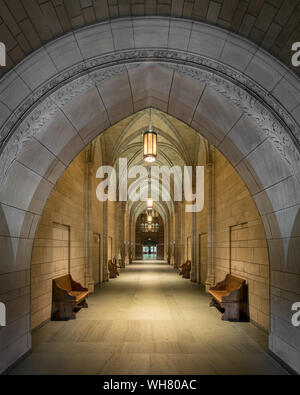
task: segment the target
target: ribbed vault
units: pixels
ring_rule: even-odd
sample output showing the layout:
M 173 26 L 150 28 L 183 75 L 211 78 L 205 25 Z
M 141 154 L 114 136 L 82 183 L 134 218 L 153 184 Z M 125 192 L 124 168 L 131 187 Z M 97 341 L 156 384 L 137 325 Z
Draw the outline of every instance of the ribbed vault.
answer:
M 143 186 L 140 190 L 140 194 L 150 195 L 150 186 L 151 166 L 144 161 L 143 156 L 143 132 L 149 128 L 150 116 L 154 130 L 158 132 L 158 156 L 153 166 L 165 166 L 169 168 L 175 166 L 179 166 L 183 172 L 183 166 L 192 166 L 199 162 L 199 157 L 203 164 L 207 162 L 207 152 L 208 142 L 198 133 L 188 126 L 169 115 L 153 108 L 148 108 L 132 115 L 107 130 L 98 137 L 102 149 L 104 163 L 113 166 L 119 174 L 119 159 L 127 159 L 127 173 L 135 166 L 144 166 L 148 171 L 147 177 L 141 177 L 140 179 Z M 164 221 L 167 221 L 171 214 L 174 213 L 174 201 L 154 201 L 154 208 L 160 215 Z M 126 211 L 134 223 L 137 218 L 145 209 L 145 202 L 128 200 L 126 203 Z M 166 189 L 164 185 L 158 179 L 159 188 L 153 187 L 160 197 Z M 128 179 L 128 188 L 135 188 L 136 179 Z M 172 176 L 171 178 L 171 198 L 174 184 Z M 127 175 L 120 172 L 122 177 Z

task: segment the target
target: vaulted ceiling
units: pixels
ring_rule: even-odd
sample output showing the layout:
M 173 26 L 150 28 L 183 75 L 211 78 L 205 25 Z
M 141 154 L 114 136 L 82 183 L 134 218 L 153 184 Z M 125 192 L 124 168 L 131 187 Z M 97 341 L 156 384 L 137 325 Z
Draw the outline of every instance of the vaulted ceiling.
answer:
M 291 64 L 291 44 L 300 40 L 300 0 L 159 0 L 0 0 L 0 40 L 6 44 L 8 55 L 7 68 L 0 68 L 0 76 L 6 72 L 14 65 L 20 62 L 24 57 L 44 44 L 68 32 L 97 22 L 121 17 L 138 16 L 169 16 L 202 21 L 225 28 L 251 40 L 282 60 L 288 67 L 293 68 Z M 299 68 L 294 68 L 295 72 L 299 74 Z
M 108 129 L 98 137 L 102 153 L 102 160 L 104 165 L 118 166 L 119 158 L 127 158 L 128 164 L 127 170 L 136 165 L 143 165 L 149 170 L 152 165 L 172 167 L 173 166 L 187 166 L 204 165 L 208 160 L 208 141 L 200 135 L 193 129 L 175 118 L 155 109 L 151 109 L 151 117 L 153 129 L 158 132 L 158 147 L 157 160 L 152 164 L 146 163 L 143 158 L 143 132 L 148 129 L 150 117 L 150 109 L 145 109 L 119 122 L 115 125 Z M 154 207 L 164 220 L 174 211 L 174 202 L 165 202 L 161 200 L 158 202 L 154 202 Z M 139 214 L 145 210 L 145 202 L 139 202 L 127 201 L 127 210 L 135 221 Z M 148 175 L 144 180 L 143 190 L 148 191 Z M 135 180 L 129 180 L 128 185 L 130 186 Z M 160 183 L 160 193 L 162 186 Z

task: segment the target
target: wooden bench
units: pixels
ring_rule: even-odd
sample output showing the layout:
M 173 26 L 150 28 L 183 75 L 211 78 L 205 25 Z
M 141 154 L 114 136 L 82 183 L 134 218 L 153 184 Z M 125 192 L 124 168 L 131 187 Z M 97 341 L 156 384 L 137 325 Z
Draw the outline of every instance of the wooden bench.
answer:
M 54 306 L 53 319 L 58 320 L 62 320 L 75 319 L 77 310 L 82 307 L 87 308 L 88 306 L 86 299 L 88 296 L 88 289 L 73 280 L 70 274 L 54 279 L 53 280 L 53 298 Z
M 184 266 L 182 270 L 182 274 L 183 278 L 189 279 L 190 278 L 191 266 L 191 261 L 187 260 L 185 265 Z
M 120 268 L 121 268 L 120 264 L 118 260 L 117 259 L 114 263 L 113 261 L 113 265 L 115 266 L 115 268 L 118 276 L 120 273 Z
M 109 278 L 116 278 L 119 274 L 120 267 L 114 263 L 113 264 L 112 260 L 109 260 L 108 263 Z
M 182 270 L 184 263 L 182 264 L 177 267 L 177 271 L 178 270 L 180 276 L 182 274 Z
M 183 276 L 183 278 L 190 278 L 191 265 L 191 261 L 189 260 L 186 261 L 186 262 L 178 267 L 179 273 L 179 274 Z
M 212 300 L 209 306 L 219 306 L 225 310 L 222 316 L 222 320 L 234 321 L 238 321 L 240 318 L 240 311 L 242 307 L 246 300 L 246 281 L 230 274 L 227 274 L 225 279 L 217 284 L 216 286 L 210 288 L 208 292 L 212 296 Z

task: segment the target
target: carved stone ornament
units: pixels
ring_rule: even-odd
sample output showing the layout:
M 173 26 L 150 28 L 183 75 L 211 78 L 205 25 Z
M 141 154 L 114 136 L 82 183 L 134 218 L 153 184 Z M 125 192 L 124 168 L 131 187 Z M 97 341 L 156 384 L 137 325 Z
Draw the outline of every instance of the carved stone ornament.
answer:
M 139 49 L 135 50 L 121 51 L 87 60 L 56 75 L 28 96 L 9 118 L 0 130 L 0 169 L 0 185 L 3 183 L 13 162 L 26 143 L 47 126 L 64 105 L 80 94 L 103 82 L 140 65 L 144 62 L 154 62 L 203 82 L 222 95 L 248 116 L 253 119 L 274 145 L 282 157 L 287 163 L 293 174 L 298 175 L 300 166 L 299 159 L 300 130 L 299 126 L 293 118 L 272 95 L 250 78 L 226 65 L 198 55 L 166 49 Z

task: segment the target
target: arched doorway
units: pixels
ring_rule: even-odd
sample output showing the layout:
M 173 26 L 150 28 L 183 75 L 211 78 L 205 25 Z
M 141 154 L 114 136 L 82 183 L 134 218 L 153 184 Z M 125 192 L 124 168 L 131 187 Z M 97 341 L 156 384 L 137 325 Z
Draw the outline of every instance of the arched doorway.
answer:
M 1 154 L 1 222 L 2 230 L 1 255 L 6 258 L 1 269 L 1 276 L 10 313 L 8 317 L 1 370 L 4 370 L 31 347 L 31 336 L 28 328 L 29 306 L 28 292 L 20 293 L 21 288 L 27 291 L 33 241 L 42 211 L 53 187 L 72 159 L 96 136 L 110 125 L 139 110 L 150 106 L 166 112 L 191 126 L 205 137 L 223 153 L 243 179 L 259 210 L 267 237 L 271 270 L 271 292 L 274 302 L 271 307 L 270 349 L 296 370 L 300 346 L 293 334 L 297 329 L 290 326 L 289 317 L 290 300 L 299 295 L 299 214 L 299 127 L 297 113 L 299 81 L 293 74 L 268 54 L 236 37 L 231 42 L 224 31 L 196 23 L 192 25 L 183 21 L 171 20 L 171 29 L 166 29 L 163 18 L 154 35 L 147 20 L 135 27 L 122 26 L 121 21 L 114 40 L 123 36 L 124 47 L 94 47 L 93 38 L 107 43 L 105 24 L 99 25 L 99 29 L 92 28 L 90 37 L 85 40 L 86 30 L 78 33 L 76 45 L 82 45 L 88 50 L 83 52 L 85 59 L 55 70 L 45 65 L 55 63 L 55 44 L 53 55 L 36 53 L 24 62 L 13 83 L 28 84 L 31 89 L 19 89 L 13 100 L 7 98 L 7 107 L 1 133 L 6 139 Z M 247 66 L 240 64 L 240 55 L 229 65 L 224 54 L 219 51 L 222 46 L 238 54 L 242 51 L 251 56 Z M 219 45 L 205 45 L 196 39 L 200 31 L 205 43 L 211 39 Z M 36 71 L 33 84 L 25 64 Z M 19 339 L 7 335 L 15 327 Z M 19 292 L 18 298 L 10 298 L 12 290 Z M 131 40 L 133 30 L 138 41 Z M 8 82 L 2 80 L 3 91 Z M 295 98 L 290 106 L 290 94 Z M 57 40 L 57 48 L 63 43 Z
M 150 238 L 149 238 L 143 241 L 143 260 L 157 260 L 157 243 L 153 240 Z
M 150 224 L 147 223 L 147 213 L 144 212 L 138 216 L 136 221 L 135 236 L 135 246 L 136 250 L 135 255 L 135 259 L 152 260 L 165 260 L 165 249 L 164 247 L 165 243 L 164 236 L 165 238 L 164 225 L 161 215 L 157 213 L 153 212 L 153 222 Z

